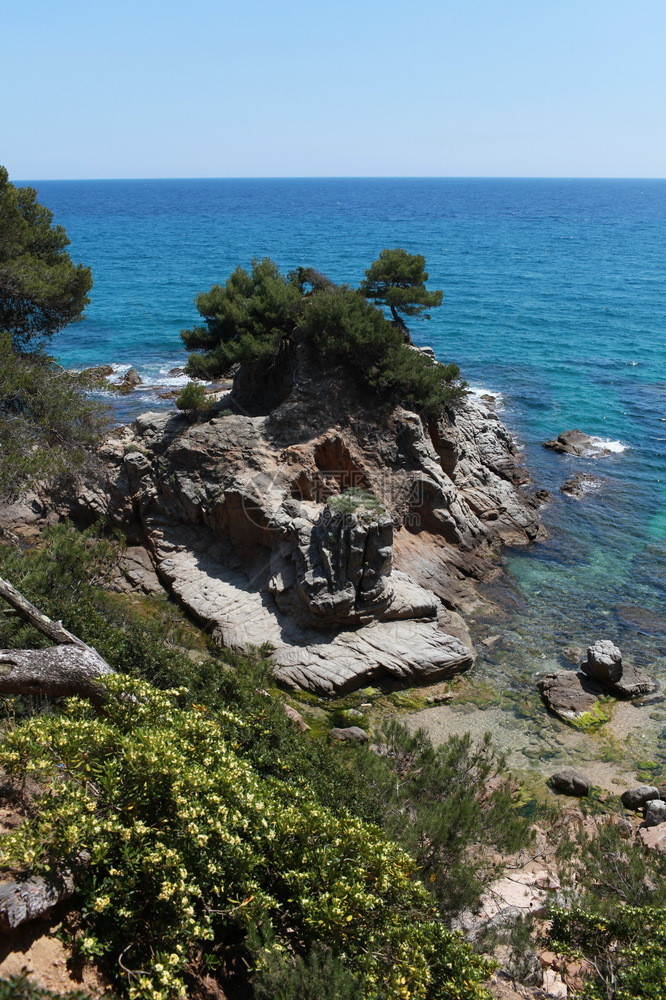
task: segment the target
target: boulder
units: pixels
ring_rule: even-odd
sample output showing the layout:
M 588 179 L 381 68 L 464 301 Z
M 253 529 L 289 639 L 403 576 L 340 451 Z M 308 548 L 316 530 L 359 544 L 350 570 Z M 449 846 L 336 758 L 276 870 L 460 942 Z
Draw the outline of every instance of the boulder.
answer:
M 357 726 L 342 728 L 332 728 L 328 734 L 329 738 L 337 741 L 352 742 L 367 742 L 369 739 L 368 732 Z
M 594 442 L 591 436 L 579 430 L 576 429 L 560 433 L 556 439 L 543 442 L 544 447 L 555 451 L 559 453 L 574 455 L 580 457 L 587 457 L 594 453 L 599 453 L 599 450 L 594 448 Z
M 620 796 L 622 804 L 626 809 L 637 810 L 641 809 L 648 801 L 659 798 L 659 791 L 655 786 L 641 785 L 632 789 L 628 789 Z
M 582 670 L 591 678 L 606 687 L 619 681 L 623 673 L 622 656 L 618 647 L 611 640 L 598 640 L 587 648 L 587 658 L 582 665 Z
M 582 674 L 565 671 L 547 674 L 537 681 L 537 687 L 547 708 L 566 722 L 574 721 L 593 709 L 597 701 L 597 692 L 590 688 L 590 684 Z
M 666 801 L 659 799 L 652 799 L 645 804 L 643 813 L 645 826 L 650 827 L 654 827 L 666 822 Z
M 578 771 L 572 768 L 566 768 L 550 776 L 549 783 L 553 790 L 565 795 L 583 797 L 588 795 L 591 788 L 591 784 L 587 778 Z

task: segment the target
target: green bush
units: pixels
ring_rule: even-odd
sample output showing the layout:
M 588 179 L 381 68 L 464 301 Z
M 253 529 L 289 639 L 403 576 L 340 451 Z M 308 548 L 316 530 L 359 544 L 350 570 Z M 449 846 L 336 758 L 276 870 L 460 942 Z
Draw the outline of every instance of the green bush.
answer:
M 574 958 L 584 958 L 589 964 L 589 975 L 576 995 L 581 1000 L 663 1000 L 666 981 L 666 908 L 638 907 L 618 905 L 612 915 L 605 916 L 579 907 L 570 910 L 554 909 L 551 914 L 552 924 L 549 940 L 550 947 Z
M 85 381 L 66 372 L 49 357 L 38 350 L 28 354 L 17 353 L 13 348 L 9 334 L 0 332 L 0 502 L 14 498 L 20 491 L 40 480 L 50 480 L 63 471 L 82 464 L 85 460 L 86 448 L 95 442 L 106 424 L 107 414 L 104 407 L 87 397 Z
M 181 391 L 177 397 L 175 402 L 178 409 L 189 412 L 193 414 L 202 414 L 211 410 L 211 403 L 204 386 L 200 383 L 194 382 L 189 382 Z

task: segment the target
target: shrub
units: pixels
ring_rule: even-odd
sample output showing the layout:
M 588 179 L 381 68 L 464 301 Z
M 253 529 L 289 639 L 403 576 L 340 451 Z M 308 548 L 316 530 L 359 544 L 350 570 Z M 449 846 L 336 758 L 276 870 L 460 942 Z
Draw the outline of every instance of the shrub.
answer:
M 181 391 L 176 399 L 176 407 L 181 410 L 197 415 L 207 412 L 211 409 L 211 403 L 207 395 L 204 387 L 201 383 L 189 382 Z
M 47 784 L 50 793 L 41 797 L 39 816 L 3 838 L 4 865 L 28 871 L 48 871 L 55 863 L 88 851 L 91 861 L 81 876 L 80 893 L 84 929 L 77 946 L 84 956 L 123 956 L 123 966 L 140 971 L 121 981 L 131 997 L 168 998 L 187 992 L 188 970 L 216 944 L 247 939 L 249 929 L 268 928 L 267 945 L 253 957 L 259 970 L 281 955 L 307 955 L 315 944 L 325 943 L 362 985 L 358 999 L 446 997 L 475 1000 L 485 995 L 481 985 L 488 969 L 466 944 L 442 926 L 426 888 L 415 877 L 414 860 L 375 826 L 320 806 L 307 791 L 274 777 L 262 778 L 224 737 L 215 716 L 200 706 L 178 707 L 179 691 L 159 692 L 141 681 L 115 676 L 104 680 L 109 694 L 103 718 L 94 717 L 89 706 L 73 698 L 64 716 L 38 716 L 7 733 L 0 747 L 0 765 L 15 780 L 30 775 Z M 234 728 L 243 729 L 244 720 L 233 718 Z

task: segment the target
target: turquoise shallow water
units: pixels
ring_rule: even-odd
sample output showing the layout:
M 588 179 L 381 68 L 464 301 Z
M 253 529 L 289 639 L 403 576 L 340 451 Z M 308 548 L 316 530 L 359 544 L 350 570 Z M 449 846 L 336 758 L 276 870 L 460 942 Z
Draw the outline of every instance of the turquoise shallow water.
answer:
M 177 332 L 196 321 L 193 296 L 254 256 L 272 256 L 283 269 L 309 263 L 336 280 L 356 284 L 382 247 L 399 246 L 425 254 L 433 288 L 443 288 L 446 300 L 430 321 L 412 325 L 415 342 L 432 344 L 440 358 L 458 360 L 470 384 L 501 394 L 502 416 L 525 446 L 525 459 L 535 481 L 553 491 L 556 500 L 543 509 L 550 540 L 526 551 L 506 553 L 509 575 L 499 594 L 519 638 L 514 654 L 522 664 L 542 665 L 564 643 L 582 644 L 602 634 L 616 638 L 627 652 L 665 677 L 666 623 L 664 565 L 666 550 L 666 301 L 663 290 L 666 241 L 666 181 L 404 179 L 250 180 L 35 182 L 41 201 L 50 206 L 71 237 L 73 257 L 92 266 L 95 282 L 87 319 L 56 337 L 52 348 L 65 365 L 78 367 L 107 362 L 136 366 L 145 378 L 168 380 L 167 371 L 185 360 Z M 539 442 L 573 426 L 617 443 L 611 456 L 586 461 L 549 454 Z M 558 492 L 563 481 L 576 471 L 594 472 L 600 484 L 580 502 Z M 146 393 L 145 408 L 154 407 L 156 398 Z

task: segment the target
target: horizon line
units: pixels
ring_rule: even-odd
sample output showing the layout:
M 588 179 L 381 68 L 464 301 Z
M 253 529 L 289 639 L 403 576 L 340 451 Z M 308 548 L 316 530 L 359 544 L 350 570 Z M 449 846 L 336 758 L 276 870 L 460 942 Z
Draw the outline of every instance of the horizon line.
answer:
M 215 180 L 236 181 L 263 181 L 372 180 L 545 180 L 580 181 L 592 180 L 605 181 L 662 181 L 666 178 L 658 176 L 625 176 L 619 177 L 594 175 L 512 175 L 505 175 L 271 175 L 234 176 L 230 175 L 216 176 L 170 176 L 164 177 L 146 176 L 132 177 L 128 176 L 116 177 L 57 177 L 27 178 L 11 181 L 16 184 L 52 182 L 105 182 L 128 181 L 211 181 Z

